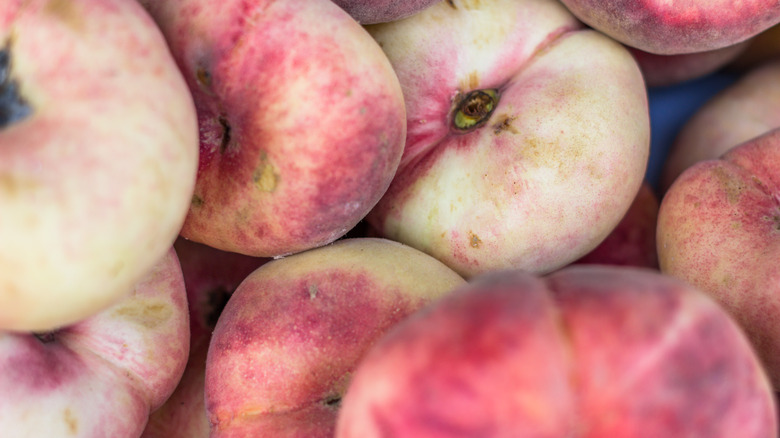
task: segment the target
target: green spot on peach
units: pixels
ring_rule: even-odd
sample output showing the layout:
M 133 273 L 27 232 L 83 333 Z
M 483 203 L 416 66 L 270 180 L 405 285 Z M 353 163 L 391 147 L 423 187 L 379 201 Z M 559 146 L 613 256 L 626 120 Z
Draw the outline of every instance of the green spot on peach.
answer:
M 731 176 L 723 167 L 716 167 L 713 171 L 714 175 L 718 180 L 720 182 L 729 203 L 734 204 L 738 202 L 745 187 L 744 183 L 740 180 Z
M 276 187 L 279 177 L 275 172 L 273 165 L 263 158 L 259 166 L 255 170 L 252 176 L 253 181 L 260 190 L 264 192 L 272 192 Z
M 159 302 L 144 303 L 137 299 L 133 300 L 129 300 L 122 306 L 114 311 L 115 315 L 125 318 L 142 326 L 151 329 L 158 327 L 173 316 L 173 310 L 169 305 Z

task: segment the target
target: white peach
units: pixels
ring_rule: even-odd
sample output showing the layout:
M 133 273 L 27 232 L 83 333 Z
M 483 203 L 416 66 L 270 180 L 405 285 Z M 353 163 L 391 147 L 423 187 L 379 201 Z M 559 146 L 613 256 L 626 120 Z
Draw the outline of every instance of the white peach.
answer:
M 429 253 L 466 277 L 490 270 L 515 267 L 535 272 L 548 272 L 572 262 L 597 246 L 622 219 L 642 184 L 649 152 L 650 132 L 646 87 L 636 62 L 622 45 L 592 30 L 585 29 L 557 0 L 499 0 L 488 2 L 452 0 L 436 4 L 407 19 L 367 27 L 392 62 L 404 90 L 408 128 L 404 155 L 391 187 L 367 217 L 379 234 Z
M 134 0 L 11 0 L 0 2 L 0 205 L 0 329 L 48 331 L 93 315 L 130 293 L 133 287 L 174 242 L 185 219 L 194 188 L 198 156 L 197 123 L 193 100 L 157 26 Z

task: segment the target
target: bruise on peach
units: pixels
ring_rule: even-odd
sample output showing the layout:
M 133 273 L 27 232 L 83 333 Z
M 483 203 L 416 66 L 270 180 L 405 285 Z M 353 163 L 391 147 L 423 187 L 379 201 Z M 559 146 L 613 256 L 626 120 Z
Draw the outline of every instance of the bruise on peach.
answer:
M 135 300 L 128 300 L 127 303 L 114 310 L 115 315 L 141 325 L 146 328 L 153 329 L 163 324 L 172 317 L 174 310 L 167 303 L 161 302 L 143 302 Z
M 49 0 L 44 7 L 44 11 L 62 22 L 75 31 L 78 32 L 82 31 L 86 25 L 81 15 L 81 11 L 77 9 L 74 2 L 66 0 Z
M 78 431 L 78 419 L 73 413 L 70 408 L 66 408 L 63 412 L 63 419 L 67 426 L 68 432 L 72 435 L 77 435 Z

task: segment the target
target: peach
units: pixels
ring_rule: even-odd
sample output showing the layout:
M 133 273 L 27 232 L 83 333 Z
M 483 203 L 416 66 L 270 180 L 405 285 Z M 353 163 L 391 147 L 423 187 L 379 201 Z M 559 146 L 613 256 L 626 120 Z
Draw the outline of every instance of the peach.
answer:
M 372 24 L 398 20 L 412 15 L 441 0 L 332 0 L 339 6 L 349 13 L 352 17 L 362 24 Z
M 120 0 L 6 0 L 0 4 L 0 230 L 0 330 L 47 331 L 78 322 L 110 306 L 131 293 L 133 287 L 169 249 L 183 224 L 195 185 L 198 149 L 196 113 L 191 96 L 158 28 L 137 2 Z
M 588 25 L 629 46 L 652 53 L 667 55 L 709 51 L 729 46 L 746 40 L 780 22 L 780 3 L 776 0 L 698 0 L 676 1 L 649 0 L 561 0 L 571 12 Z
M 665 192 L 673 182 L 683 171 L 697 162 L 717 158 L 731 148 L 780 126 L 780 58 L 749 70 L 734 83 L 721 91 L 705 102 L 684 124 L 674 139 L 663 164 L 660 181 L 660 189 Z
M 212 429 L 211 437 L 332 437 L 339 403 L 355 365 L 376 338 L 405 317 L 432 300 L 465 283 L 463 279 L 439 261 L 417 250 L 393 241 L 373 238 L 342 239 L 332 244 L 269 262 L 257 269 L 242 282 L 231 297 L 217 322 L 210 344 L 206 368 L 206 405 Z
M 444 0 L 407 19 L 367 27 L 392 62 L 403 88 L 407 112 L 407 134 L 405 151 L 392 185 L 366 218 L 381 236 L 410 245 L 437 258 L 465 277 L 492 270 L 516 267 L 535 272 L 548 272 L 574 261 L 596 247 L 611 232 L 625 214 L 643 182 L 649 151 L 649 121 L 646 87 L 636 62 L 623 46 L 597 32 L 585 29 L 557 0 L 497 0 L 490 2 Z
M 774 397 L 765 371 L 740 328 L 720 307 L 701 292 L 680 281 L 648 269 L 591 265 L 568 267 L 542 278 L 517 270 L 485 273 L 405 319 L 380 338 L 361 360 L 344 397 L 337 421 L 336 438 L 411 437 L 570 437 L 592 438 L 723 437 L 777 437 Z
M 683 172 L 665 194 L 659 210 L 657 241 L 661 272 L 684 280 L 708 293 L 738 321 L 759 353 L 775 387 L 780 389 L 780 263 L 780 186 L 780 128 L 734 147 L 717 159 L 698 162 Z
M 210 339 L 218 318 L 225 304 L 233 292 L 246 277 L 269 259 L 256 258 L 234 253 L 225 252 L 194 242 L 180 238 L 173 244 L 181 265 L 188 300 L 190 329 L 190 347 L 188 360 L 183 374 L 176 388 L 164 404 L 152 413 L 141 438 L 207 438 L 209 434 L 209 423 L 206 414 L 204 393 L 206 360 Z
M 75 324 L 46 333 L 0 332 L 0 386 L 4 394 L 0 401 L 0 428 L 3 436 L 19 438 L 56 437 L 92 437 L 137 438 L 144 429 L 151 411 L 160 406 L 173 391 L 182 375 L 187 359 L 189 344 L 187 301 L 181 269 L 175 252 L 171 248 L 135 286 L 132 293 L 100 312 Z
M 160 26 L 194 96 L 200 127 L 200 163 L 190 209 L 180 235 L 218 249 L 259 257 L 282 256 L 330 243 L 343 235 L 368 213 L 387 189 L 399 163 L 406 129 L 403 97 L 397 77 L 378 45 L 356 21 L 330 0 L 291 2 L 263 0 L 181 0 L 141 1 Z

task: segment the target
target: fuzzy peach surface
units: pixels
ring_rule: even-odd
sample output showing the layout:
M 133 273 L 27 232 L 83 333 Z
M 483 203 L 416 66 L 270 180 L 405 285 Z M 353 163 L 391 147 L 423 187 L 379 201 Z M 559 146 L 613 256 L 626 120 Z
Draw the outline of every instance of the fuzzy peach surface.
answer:
M 780 318 L 780 269 L 776 262 L 780 256 L 780 147 L 780 131 L 776 130 L 731 149 L 720 158 L 700 162 L 690 167 L 677 178 L 663 198 L 659 212 L 657 235 L 660 266 L 663 273 L 682 279 L 711 294 L 740 324 L 750 337 L 776 387 L 780 385 Z
M 194 187 L 197 164 L 197 122 L 192 99 L 158 28 L 136 2 L 110 0 L 66 1 L 9 1 L 0 4 L 0 36 L 10 57 L 9 81 L 18 85 L 20 96 L 32 110 L 29 116 L 0 130 L 0 205 L 0 329 L 47 330 L 78 321 L 106 307 L 131 292 L 133 286 L 169 248 L 182 226 Z
M 579 258 L 600 243 L 625 214 L 640 187 L 649 152 L 649 123 L 646 89 L 637 64 L 625 48 L 598 33 L 584 28 L 559 2 L 540 0 L 517 2 L 504 0 L 491 2 L 441 2 L 405 20 L 368 27 L 393 64 L 403 88 L 407 110 L 407 138 L 403 158 L 391 186 L 367 218 L 380 235 L 408 244 L 436 257 L 466 277 L 490 270 L 513 267 L 547 273 Z M 458 132 L 451 127 L 454 102 L 471 91 L 497 89 L 498 100 L 490 117 L 471 132 Z
M 180 235 L 219 249 L 260 257 L 282 256 L 330 243 L 345 234 L 373 207 L 388 186 L 400 160 L 405 132 L 403 97 L 396 76 L 377 44 L 356 21 L 329 0 L 297 2 L 232 0 L 218 3 L 202 0 L 170 2 L 147 2 L 147 9 L 161 27 L 194 96 L 198 112 L 200 132 L 200 158 L 197 180 L 190 209 Z
M 0 384 L 4 395 L 0 401 L 0 423 L 4 435 L 18 437 L 139 437 L 150 413 L 162 405 L 180 381 L 186 363 L 189 346 L 187 301 L 181 270 L 175 253 L 171 248 L 135 287 L 131 294 L 99 313 L 70 326 L 38 337 L 31 333 L 0 332 Z
M 465 283 L 463 279 L 439 261 L 406 245 L 384 239 L 357 238 L 345 240 L 266 263 L 244 280 L 228 302 L 215 328 L 209 349 L 206 370 L 206 406 L 215 436 L 228 436 L 241 430 L 269 436 L 273 430 L 280 436 L 332 436 L 338 402 L 346 389 L 352 371 L 367 348 L 390 327 L 430 301 Z
M 777 437 L 774 399 L 767 377 L 744 335 L 722 309 L 700 291 L 649 269 L 580 266 L 564 269 L 541 279 L 520 271 L 493 272 L 476 279 L 399 324 L 366 354 L 344 399 L 337 424 L 337 438 L 366 438 L 395 436 L 561 437 L 565 436 L 626 438 L 687 437 Z
M 651 53 L 669 55 L 714 50 L 742 42 L 780 22 L 780 3 L 776 0 L 688 0 L 678 1 L 654 0 L 562 0 L 569 10 L 585 23 L 625 44 Z

